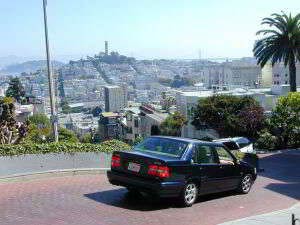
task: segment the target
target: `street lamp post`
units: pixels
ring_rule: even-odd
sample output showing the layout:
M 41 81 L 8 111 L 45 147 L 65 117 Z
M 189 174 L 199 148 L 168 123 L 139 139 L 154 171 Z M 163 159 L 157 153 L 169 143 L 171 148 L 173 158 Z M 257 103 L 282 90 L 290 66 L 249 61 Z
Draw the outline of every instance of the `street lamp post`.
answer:
M 43 0 L 43 4 L 44 20 L 45 40 L 46 47 L 47 67 L 48 78 L 49 88 L 50 103 L 51 111 L 51 118 L 53 133 L 55 142 L 58 142 L 58 120 L 56 112 L 55 103 L 55 95 L 53 83 L 53 79 L 50 64 L 50 60 L 49 43 L 48 36 L 47 17 L 47 13 L 46 8 L 47 4 L 47 0 Z

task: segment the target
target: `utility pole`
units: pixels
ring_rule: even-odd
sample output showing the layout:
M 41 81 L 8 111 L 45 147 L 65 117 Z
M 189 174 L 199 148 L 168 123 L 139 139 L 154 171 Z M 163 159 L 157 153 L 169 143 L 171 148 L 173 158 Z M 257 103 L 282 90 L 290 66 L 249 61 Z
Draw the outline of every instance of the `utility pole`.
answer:
M 47 62 L 47 71 L 48 75 L 49 91 L 50 102 L 51 112 L 51 118 L 53 133 L 54 138 L 55 142 L 58 142 L 58 120 L 56 112 L 55 103 L 55 95 L 53 81 L 52 73 L 50 64 L 50 60 L 49 43 L 48 36 L 47 17 L 47 13 L 46 9 L 47 5 L 47 0 L 43 0 L 44 23 L 45 37 L 46 52 Z

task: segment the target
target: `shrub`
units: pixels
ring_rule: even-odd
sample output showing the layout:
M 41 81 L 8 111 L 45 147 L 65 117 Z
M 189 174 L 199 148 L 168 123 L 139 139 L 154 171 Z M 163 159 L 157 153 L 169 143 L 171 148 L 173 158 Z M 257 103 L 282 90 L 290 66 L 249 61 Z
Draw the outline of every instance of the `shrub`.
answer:
M 72 131 L 65 128 L 59 128 L 58 133 L 59 133 L 59 137 L 58 137 L 60 142 L 72 142 L 74 143 L 79 142 L 79 141 L 75 133 Z
M 92 143 L 92 137 L 91 133 L 87 133 L 83 135 L 80 137 L 80 142 L 83 143 Z
M 134 140 L 132 144 L 135 145 L 136 145 L 142 142 L 144 139 L 144 138 L 140 136 L 138 137 Z
M 51 128 L 51 124 L 50 120 L 46 115 L 41 113 L 38 113 L 33 115 L 28 118 L 29 123 L 33 125 L 36 125 L 38 129 L 49 128 Z
M 288 96 L 284 96 L 280 97 L 277 103 L 276 107 L 272 112 L 269 122 L 269 129 L 272 134 L 276 135 L 278 142 L 278 148 L 300 147 L 299 134 L 300 136 L 300 95 L 299 91 L 294 93 L 289 93 Z
M 257 140 L 255 144 L 255 147 L 259 149 L 266 149 L 271 150 L 276 148 L 277 142 L 277 138 L 270 133 L 266 130 L 263 130 L 263 131 L 259 133 L 259 138 Z
M 0 156 L 8 156 L 28 154 L 35 154 L 58 153 L 65 153 L 88 152 L 112 152 L 115 150 L 129 150 L 132 148 L 127 144 L 118 140 L 110 140 L 97 144 L 93 144 L 71 143 L 61 142 L 57 143 L 39 144 L 30 144 L 30 143 L 15 145 L 0 145 Z

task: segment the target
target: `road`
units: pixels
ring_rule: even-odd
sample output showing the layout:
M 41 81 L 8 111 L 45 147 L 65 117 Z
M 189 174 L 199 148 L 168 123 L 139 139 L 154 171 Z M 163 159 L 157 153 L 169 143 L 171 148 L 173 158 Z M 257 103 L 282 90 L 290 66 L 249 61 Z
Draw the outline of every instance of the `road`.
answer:
M 148 197 L 142 197 L 130 196 L 125 189 L 108 184 L 105 174 L 97 175 L 83 175 L 34 179 L 28 181 L 6 182 L 0 183 L 0 225 L 7 225 L 110 225 L 173 224 L 179 225 L 183 224 L 196 225 L 211 225 L 286 208 L 300 202 L 300 151 L 293 151 L 280 154 L 274 154 L 264 155 L 261 159 L 261 166 L 266 170 L 258 178 L 251 192 L 247 195 L 240 195 L 230 192 L 202 197 L 192 208 L 179 208 L 174 200 L 159 201 Z

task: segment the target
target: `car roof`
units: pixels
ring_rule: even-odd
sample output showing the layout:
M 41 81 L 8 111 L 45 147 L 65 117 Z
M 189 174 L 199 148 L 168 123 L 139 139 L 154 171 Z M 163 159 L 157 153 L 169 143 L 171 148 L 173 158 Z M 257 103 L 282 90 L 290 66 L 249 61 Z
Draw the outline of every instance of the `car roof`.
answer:
M 232 142 L 241 141 L 249 141 L 249 139 L 245 137 L 230 137 L 228 138 L 216 139 L 212 141 L 217 142 L 221 142 L 234 141 Z
M 222 143 L 214 142 L 204 141 L 196 139 L 180 137 L 169 136 L 165 136 L 155 135 L 156 136 L 151 136 L 148 138 L 155 138 L 170 139 L 182 141 L 195 144 L 205 144 L 217 146 L 223 146 Z

